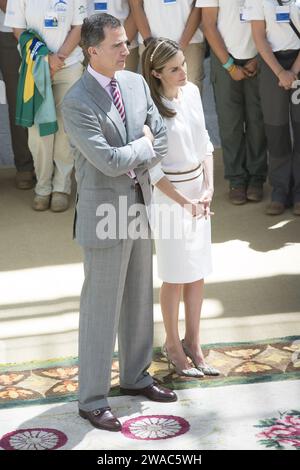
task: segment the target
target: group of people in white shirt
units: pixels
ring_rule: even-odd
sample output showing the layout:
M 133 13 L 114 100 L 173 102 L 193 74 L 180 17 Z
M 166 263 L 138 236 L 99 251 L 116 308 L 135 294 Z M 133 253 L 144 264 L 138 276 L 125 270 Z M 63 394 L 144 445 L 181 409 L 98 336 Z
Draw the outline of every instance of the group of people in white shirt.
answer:
M 60 104 L 66 91 L 82 75 L 82 52 L 79 46 L 81 25 L 85 17 L 95 13 L 108 13 L 118 18 L 124 25 L 130 45 L 130 54 L 127 60 L 127 70 L 137 71 L 142 52 L 153 38 L 165 37 L 177 42 L 184 53 L 187 66 L 189 80 L 198 86 L 201 92 L 204 75 L 205 36 L 211 48 L 211 79 L 214 91 L 222 145 L 225 175 L 229 183 L 229 199 L 234 204 L 243 204 L 249 201 L 258 202 L 263 199 L 263 185 L 268 174 L 273 190 L 267 214 L 279 215 L 291 204 L 296 215 L 300 213 L 300 182 L 298 132 L 298 105 L 287 106 L 291 99 L 294 84 L 299 73 L 298 54 L 300 47 L 300 0 L 108 0 L 104 2 L 93 0 L 0 0 L 0 7 L 6 14 L 0 37 L 4 46 L 0 54 L 1 70 L 5 69 L 8 55 L 8 48 L 12 49 L 12 37 L 7 28 L 12 28 L 17 39 L 26 28 L 32 28 L 40 35 L 53 53 L 48 59 L 53 76 L 53 91 L 57 109 L 58 124 L 61 128 Z M 17 170 L 17 185 L 21 188 L 34 187 L 34 175 L 30 152 L 34 161 L 35 176 L 37 181 L 33 206 L 34 210 L 47 210 L 62 211 L 68 209 L 72 166 L 72 156 L 68 148 L 68 138 L 61 129 L 53 138 L 40 138 L 33 125 L 29 130 L 28 147 L 19 143 L 25 141 L 25 129 L 12 130 L 15 158 Z M 11 110 L 10 120 L 13 128 L 12 84 L 7 84 L 8 98 Z M 289 135 L 290 114 L 294 132 L 294 139 Z M 23 134 L 18 140 L 16 132 Z

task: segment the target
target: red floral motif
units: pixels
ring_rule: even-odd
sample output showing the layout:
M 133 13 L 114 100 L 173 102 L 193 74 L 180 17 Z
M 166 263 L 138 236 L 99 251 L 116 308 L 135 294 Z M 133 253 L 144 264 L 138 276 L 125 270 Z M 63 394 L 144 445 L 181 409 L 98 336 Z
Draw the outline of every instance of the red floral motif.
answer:
M 142 416 L 128 420 L 122 425 L 122 432 L 125 437 L 136 440 L 161 440 L 173 438 L 182 435 L 189 431 L 190 427 L 189 423 L 181 417 L 169 415 L 151 415 L 149 416 Z
M 300 411 L 293 411 L 295 410 L 281 414 L 280 418 L 273 418 L 269 420 L 261 421 L 261 424 L 256 427 L 267 428 L 256 436 L 260 439 L 260 443 L 268 447 L 274 447 L 278 449 L 292 448 L 293 449 L 300 449 Z
M 34 428 L 30 429 L 21 429 L 7 434 L 2 437 L 0 441 L 0 446 L 5 450 L 55 450 L 65 445 L 67 441 L 67 436 L 63 433 L 55 429 L 43 428 Z

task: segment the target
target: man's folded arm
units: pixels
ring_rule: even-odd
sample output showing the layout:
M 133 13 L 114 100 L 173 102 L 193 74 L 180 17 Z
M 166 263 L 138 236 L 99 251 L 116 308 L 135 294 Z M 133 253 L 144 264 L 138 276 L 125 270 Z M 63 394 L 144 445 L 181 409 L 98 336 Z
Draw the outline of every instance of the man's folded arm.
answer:
M 167 154 L 168 146 L 167 134 L 167 130 L 162 117 L 159 112 L 151 97 L 150 91 L 148 85 L 144 79 L 143 79 L 147 101 L 147 118 L 145 124 L 147 124 L 151 130 L 153 134 L 155 139 L 153 145 L 154 152 L 156 157 L 152 161 L 147 164 L 147 168 L 151 168 L 161 161 Z
M 144 136 L 122 147 L 111 147 L 103 134 L 100 124 L 97 117 L 88 106 L 77 100 L 65 100 L 62 107 L 62 112 L 65 130 L 71 142 L 92 165 L 107 176 L 113 177 L 117 177 L 127 173 L 128 171 L 139 167 L 150 166 L 153 161 L 157 164 L 157 158 L 153 153 L 151 145 L 147 142 L 148 138 Z

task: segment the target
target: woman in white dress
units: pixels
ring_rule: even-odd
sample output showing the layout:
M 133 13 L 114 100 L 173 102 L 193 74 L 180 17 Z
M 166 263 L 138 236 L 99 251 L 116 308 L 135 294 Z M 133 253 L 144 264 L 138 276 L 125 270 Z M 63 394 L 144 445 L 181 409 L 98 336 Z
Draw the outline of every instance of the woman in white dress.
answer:
M 168 39 L 159 38 L 151 42 L 143 53 L 142 60 L 143 74 L 150 88 L 153 99 L 165 121 L 168 133 L 168 153 L 161 163 L 150 171 L 151 179 L 154 186 L 154 208 L 155 222 L 154 231 L 159 277 L 163 282 L 160 294 L 161 307 L 166 333 L 166 339 L 162 352 L 173 366 L 178 374 L 193 377 L 203 377 L 203 375 L 218 375 L 219 371 L 207 365 L 200 344 L 200 318 L 203 299 L 204 279 L 211 271 L 211 243 L 210 206 L 213 194 L 213 148 L 206 130 L 201 98 L 198 88 L 187 80 L 187 75 L 185 58 L 177 43 Z M 180 340 L 178 328 L 179 305 L 182 291 L 185 309 L 185 320 L 186 330 L 184 340 Z M 188 357 L 192 359 L 194 367 L 191 367 Z

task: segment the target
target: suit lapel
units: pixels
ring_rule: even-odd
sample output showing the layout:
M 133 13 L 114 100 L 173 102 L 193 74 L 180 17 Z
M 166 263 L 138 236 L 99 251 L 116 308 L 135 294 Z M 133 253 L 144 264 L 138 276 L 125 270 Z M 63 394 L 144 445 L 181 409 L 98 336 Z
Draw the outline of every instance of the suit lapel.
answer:
M 129 142 L 131 140 L 130 136 L 132 135 L 131 130 L 134 126 L 134 122 L 132 121 L 134 114 L 132 111 L 132 107 L 134 104 L 134 97 L 132 85 L 127 81 L 124 80 L 124 74 L 121 72 L 116 73 L 116 78 L 118 82 L 121 93 L 124 106 L 125 107 L 126 121 L 127 137 Z
M 93 76 L 86 70 L 82 78 L 84 85 L 87 90 L 92 96 L 95 103 L 108 117 L 111 120 L 119 134 L 124 145 L 127 143 L 127 139 L 126 130 L 123 122 L 119 113 L 112 100 L 108 94 L 101 86 Z M 126 112 L 126 105 L 125 110 Z

